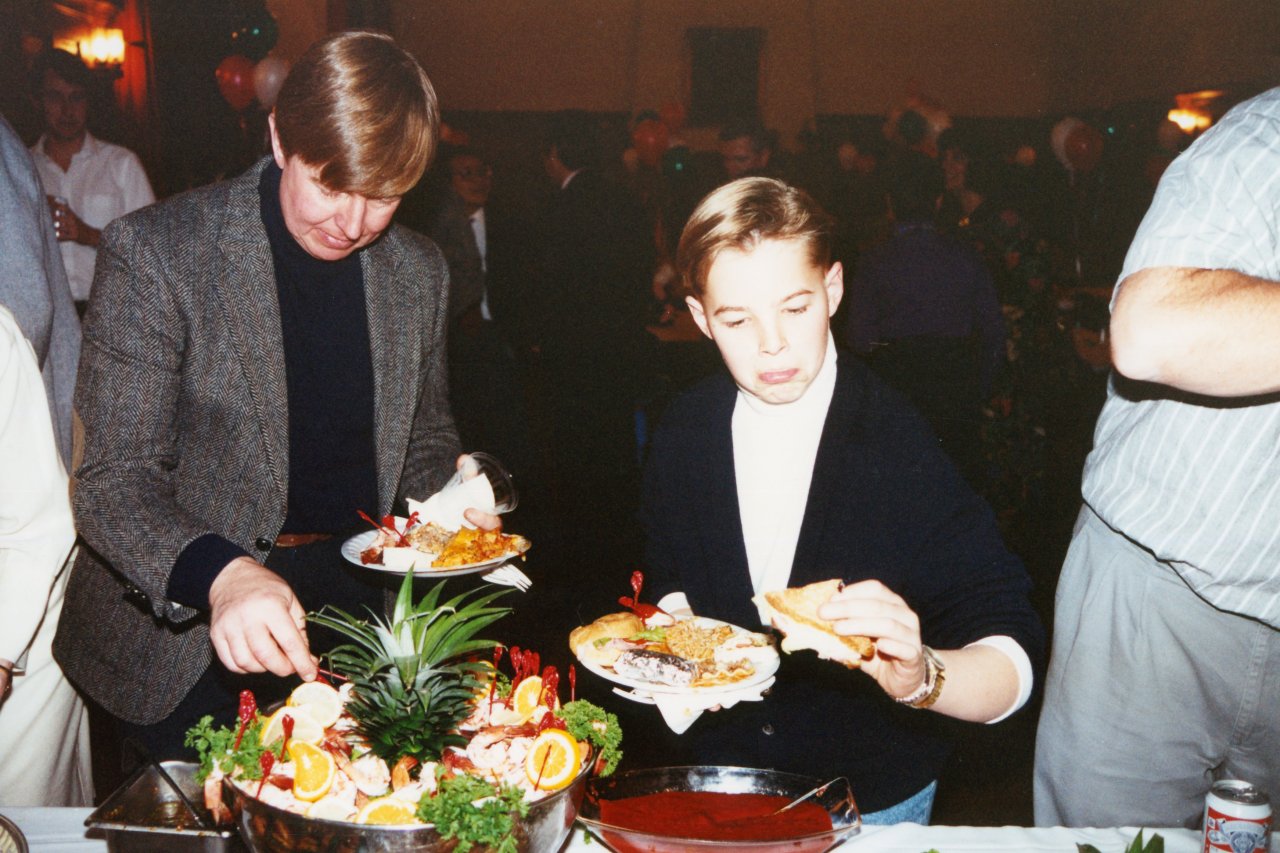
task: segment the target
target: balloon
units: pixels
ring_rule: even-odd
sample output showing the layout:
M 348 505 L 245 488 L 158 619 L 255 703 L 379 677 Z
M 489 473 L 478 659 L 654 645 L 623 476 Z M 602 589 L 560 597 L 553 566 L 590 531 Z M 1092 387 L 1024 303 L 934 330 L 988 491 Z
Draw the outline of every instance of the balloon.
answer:
M 237 53 L 255 61 L 264 58 L 277 43 L 279 35 L 278 23 L 264 7 L 248 12 L 233 29 L 230 35 L 232 52 Z
M 225 58 L 218 66 L 215 73 L 219 90 L 222 96 L 235 111 L 240 112 L 253 103 L 255 97 L 254 86 L 254 63 L 243 55 L 234 54 Z
M 1066 141 L 1070 134 L 1084 123 L 1079 119 L 1074 117 L 1066 117 L 1059 121 L 1052 130 L 1050 136 L 1051 148 L 1055 156 L 1064 168 L 1071 169 L 1072 167 L 1067 154 Z
M 1069 134 L 1065 143 L 1067 158 L 1071 168 L 1083 174 L 1090 174 L 1100 163 L 1104 143 L 1102 134 L 1090 125 L 1082 123 Z
M 258 62 L 253 71 L 254 90 L 259 103 L 264 109 L 269 110 L 273 108 L 280 90 L 289 72 L 289 63 L 281 58 L 268 56 Z
M 682 103 L 675 101 L 671 101 L 663 104 L 659 109 L 658 114 L 659 118 L 667 127 L 671 131 L 678 131 L 683 127 L 687 117 L 686 110 Z
M 632 133 L 632 140 L 640 160 L 648 166 L 658 166 L 667 147 L 669 133 L 667 125 L 656 119 L 645 119 L 637 124 Z
M 1186 139 L 1186 135 L 1180 126 L 1167 118 L 1161 121 L 1156 130 L 1156 137 L 1158 145 L 1166 151 L 1177 153 Z

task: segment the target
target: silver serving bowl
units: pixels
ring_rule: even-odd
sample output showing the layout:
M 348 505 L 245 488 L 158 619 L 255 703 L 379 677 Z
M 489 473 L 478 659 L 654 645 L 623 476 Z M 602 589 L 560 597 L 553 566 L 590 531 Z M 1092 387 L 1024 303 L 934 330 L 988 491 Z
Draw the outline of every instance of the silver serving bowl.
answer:
M 224 792 L 245 842 L 254 853 L 402 853 L 451 853 L 459 843 L 454 839 L 445 839 L 431 826 L 378 826 L 311 818 L 269 805 L 251 796 L 228 780 L 224 780 Z M 516 818 L 515 836 L 520 853 L 545 853 L 559 849 L 572 830 L 594 762 L 592 755 L 571 784 L 550 796 L 531 804 L 525 818 Z M 485 853 L 488 847 L 472 846 L 473 853 Z
M 578 819 L 611 850 L 617 853 L 687 853 L 694 850 L 712 853 L 784 851 L 788 853 L 824 853 L 860 831 L 861 819 L 847 780 L 829 786 L 826 791 L 809 799 L 828 811 L 833 828 L 827 831 L 765 841 L 710 841 L 682 836 L 679 821 L 673 819 L 670 834 L 654 834 L 604 823 L 600 818 L 600 802 L 661 792 L 705 792 L 765 794 L 795 799 L 824 784 L 827 780 L 776 771 L 719 766 L 653 768 L 621 772 L 609 777 L 590 780 Z

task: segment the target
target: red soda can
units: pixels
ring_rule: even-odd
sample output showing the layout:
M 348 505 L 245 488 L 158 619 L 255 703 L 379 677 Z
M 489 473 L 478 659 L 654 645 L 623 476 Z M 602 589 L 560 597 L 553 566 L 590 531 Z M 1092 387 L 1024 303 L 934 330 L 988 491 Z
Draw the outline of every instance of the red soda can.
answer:
M 1221 780 L 1214 783 L 1207 796 L 1204 816 L 1202 853 L 1225 851 L 1232 853 L 1268 853 L 1272 814 L 1271 806 L 1267 794 L 1248 782 L 1237 780 Z

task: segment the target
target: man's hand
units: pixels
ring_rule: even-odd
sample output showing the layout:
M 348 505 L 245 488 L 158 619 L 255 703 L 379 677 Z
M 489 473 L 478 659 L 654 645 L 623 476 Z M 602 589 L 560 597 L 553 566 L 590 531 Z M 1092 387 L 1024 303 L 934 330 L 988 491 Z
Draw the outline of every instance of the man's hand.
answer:
M 503 526 L 499 515 L 483 511 L 474 507 L 464 510 L 463 516 L 478 529 L 489 531 L 500 531 Z M 456 461 L 457 470 L 464 471 L 464 467 L 470 460 L 469 454 L 461 454 Z M 480 476 L 476 472 L 473 476 Z M 473 466 L 472 471 L 476 470 Z
M 100 243 L 101 231 L 86 224 L 70 207 L 66 202 L 51 196 L 47 196 L 53 219 L 56 237 L 60 241 L 70 241 L 96 249 Z
M 278 676 L 287 676 L 296 672 L 305 681 L 312 681 L 317 675 L 317 660 L 311 655 L 305 631 L 305 611 L 287 583 L 275 573 L 247 557 L 240 557 L 228 564 L 216 577 L 210 589 L 211 620 L 210 637 L 219 658 L 229 671 L 241 674 L 269 671 Z

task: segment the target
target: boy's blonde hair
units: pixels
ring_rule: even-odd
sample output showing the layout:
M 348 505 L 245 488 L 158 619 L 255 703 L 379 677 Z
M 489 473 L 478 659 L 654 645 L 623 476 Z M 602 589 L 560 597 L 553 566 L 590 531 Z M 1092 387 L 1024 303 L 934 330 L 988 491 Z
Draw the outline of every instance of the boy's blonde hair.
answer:
M 718 254 L 725 249 L 749 251 L 765 240 L 795 240 L 804 244 L 814 265 L 824 270 L 830 266 L 833 222 L 812 197 L 803 191 L 776 179 L 761 177 L 747 177 L 726 184 L 704 198 L 691 215 L 682 233 L 677 251 L 676 266 L 684 285 L 700 298 L 704 292 L 708 274 Z

